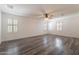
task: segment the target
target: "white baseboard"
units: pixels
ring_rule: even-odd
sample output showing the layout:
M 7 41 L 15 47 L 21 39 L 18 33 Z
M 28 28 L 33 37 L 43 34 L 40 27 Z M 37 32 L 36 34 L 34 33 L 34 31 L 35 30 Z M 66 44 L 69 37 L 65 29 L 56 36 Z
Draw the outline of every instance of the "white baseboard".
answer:
M 52 35 L 56 35 L 68 37 L 79 38 L 79 36 L 71 35 L 63 34 L 53 33 L 49 33 Z
M 27 38 L 37 36 L 41 35 L 45 35 L 47 33 L 39 33 L 41 34 L 36 34 L 32 35 L 34 34 L 30 35 L 23 36 L 12 38 L 8 38 L 2 41 L 2 42 L 5 41 L 16 40 L 16 39 Z

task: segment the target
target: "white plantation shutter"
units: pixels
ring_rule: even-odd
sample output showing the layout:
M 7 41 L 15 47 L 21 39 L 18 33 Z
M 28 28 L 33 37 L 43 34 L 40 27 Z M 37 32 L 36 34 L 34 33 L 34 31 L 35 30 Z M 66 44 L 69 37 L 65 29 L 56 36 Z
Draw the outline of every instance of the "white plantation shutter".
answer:
M 17 27 L 18 21 L 15 19 L 8 19 L 8 32 L 17 32 Z

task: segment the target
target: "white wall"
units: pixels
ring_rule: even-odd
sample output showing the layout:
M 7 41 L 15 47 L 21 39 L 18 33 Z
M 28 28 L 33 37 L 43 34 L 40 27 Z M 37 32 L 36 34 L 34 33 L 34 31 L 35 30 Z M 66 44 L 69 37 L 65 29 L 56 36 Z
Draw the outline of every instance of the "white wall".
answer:
M 0 11 L 0 44 L 1 42 L 1 9 Z
M 48 32 L 46 30 L 47 27 L 46 24 L 43 20 L 37 19 L 33 19 L 29 18 L 29 19 L 25 17 L 17 16 L 4 13 L 2 13 L 2 41 L 12 40 L 16 39 L 29 37 L 34 36 L 45 34 Z M 71 17 L 60 19 L 53 19 L 49 21 L 49 27 L 48 25 L 49 32 L 48 33 L 50 34 L 54 34 L 64 36 L 75 37 L 79 38 L 79 15 Z M 13 18 L 18 20 L 18 32 L 14 33 L 8 33 L 7 30 L 7 22 L 8 18 Z M 56 23 L 58 22 L 62 22 L 63 24 L 62 31 L 57 31 L 57 24 Z
M 30 19 L 32 18 L 27 19 L 26 17 L 18 16 L 11 15 L 6 13 L 2 13 L 2 41 L 12 40 L 16 39 L 29 37 L 34 36 L 41 35 L 46 33 L 44 29 L 45 27 L 45 25 L 44 25 L 42 20 L 34 19 Z M 8 18 L 13 18 L 18 20 L 18 32 L 14 33 L 8 33 L 7 30 L 8 32 L 7 27 L 7 22 Z
M 49 32 L 50 34 L 54 34 L 64 36 L 74 37 L 79 38 L 79 15 L 75 15 L 77 16 L 74 15 L 74 16 L 66 18 L 62 19 L 53 19 L 53 21 L 50 21 L 49 24 L 50 24 L 49 27 Z M 62 22 L 63 26 L 62 24 L 62 31 L 57 31 L 57 24 L 56 23 L 58 22 Z

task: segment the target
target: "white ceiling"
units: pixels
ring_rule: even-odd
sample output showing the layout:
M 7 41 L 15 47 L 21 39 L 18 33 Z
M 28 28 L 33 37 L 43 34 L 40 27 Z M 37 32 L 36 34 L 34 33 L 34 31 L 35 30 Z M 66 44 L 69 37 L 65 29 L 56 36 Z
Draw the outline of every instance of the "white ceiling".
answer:
M 25 16 L 36 16 L 41 15 L 45 13 L 49 13 L 55 15 L 55 16 L 59 16 L 66 15 L 74 13 L 79 12 L 79 5 L 70 5 L 66 4 L 68 5 L 63 4 L 62 6 L 62 4 L 58 5 L 59 4 L 55 5 L 57 4 L 53 5 L 55 4 L 8 4 L 10 5 L 6 4 L 2 4 L 4 5 L 1 5 L 1 10 L 4 12 L 9 13 L 14 15 Z

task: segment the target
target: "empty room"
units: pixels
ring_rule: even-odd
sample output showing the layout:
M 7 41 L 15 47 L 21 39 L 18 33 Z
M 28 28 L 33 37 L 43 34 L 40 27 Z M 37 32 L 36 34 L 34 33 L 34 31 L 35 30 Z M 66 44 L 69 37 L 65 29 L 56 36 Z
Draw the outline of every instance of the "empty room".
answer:
M 72 5 L 68 4 L 0 4 L 0 55 L 79 55 L 79 6 L 78 4 L 74 5 L 76 4 L 70 4 Z

